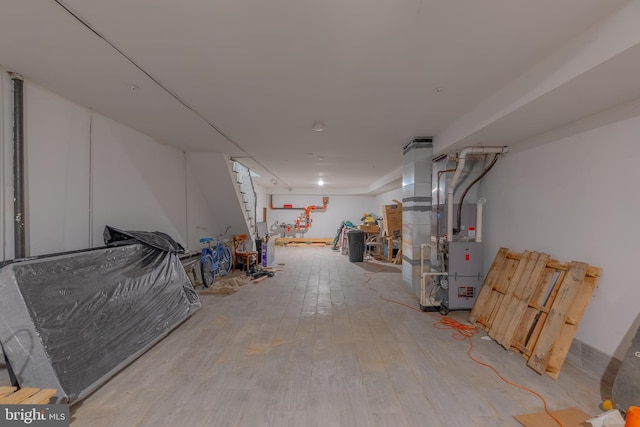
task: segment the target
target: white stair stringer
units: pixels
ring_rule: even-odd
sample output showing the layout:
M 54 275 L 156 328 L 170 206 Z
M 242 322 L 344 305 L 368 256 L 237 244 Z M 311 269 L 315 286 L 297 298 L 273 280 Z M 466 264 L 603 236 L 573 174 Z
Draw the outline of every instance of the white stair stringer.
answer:
M 256 194 L 251 176 L 250 169 L 235 160 L 233 160 L 233 170 L 235 173 L 239 200 L 243 207 L 243 210 L 246 222 L 251 233 L 254 238 L 256 237 Z

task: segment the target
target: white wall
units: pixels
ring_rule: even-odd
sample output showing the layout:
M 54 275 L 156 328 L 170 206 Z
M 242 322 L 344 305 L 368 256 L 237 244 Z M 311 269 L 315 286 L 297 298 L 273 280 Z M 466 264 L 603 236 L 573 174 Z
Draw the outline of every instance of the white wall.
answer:
M 402 188 L 400 188 L 374 196 L 352 196 L 324 194 L 329 197 L 329 201 L 326 212 L 311 212 L 312 225 L 308 232 L 300 235 L 302 237 L 334 237 L 337 229 L 342 221 L 348 220 L 358 225 L 364 213 L 373 213 L 378 216 L 382 216 L 382 205 L 394 204 L 393 200 L 402 201 Z M 262 208 L 267 207 L 267 223 L 270 228 L 276 222 L 293 224 L 297 216 L 304 211 L 295 209 L 291 210 L 270 209 L 270 188 L 256 185 L 258 222 L 262 220 Z M 272 194 L 274 207 L 281 207 L 285 204 L 291 204 L 295 207 L 306 207 L 311 205 L 322 206 L 322 195 L 305 195 L 293 194 Z
M 503 157 L 481 183 L 480 195 L 489 200 L 485 206 L 486 269 L 499 247 L 503 246 L 515 251 L 532 250 L 545 252 L 562 261 L 581 261 L 603 268 L 603 274 L 577 331 L 577 339 L 609 355 L 621 358 L 630 341 L 631 335 L 640 322 L 638 304 L 640 300 L 640 283 L 635 266 L 639 256 L 637 219 L 640 212 L 639 186 L 640 182 L 640 117 L 637 103 L 624 110 L 606 112 L 515 147 Z M 630 110 L 635 116 L 628 118 Z
M 401 186 L 396 189 L 379 195 L 375 197 L 375 203 L 376 209 L 375 213 L 379 216 L 382 216 L 382 205 L 390 205 L 395 204 L 394 199 L 402 203 L 402 188 Z
M 268 188 L 258 185 L 254 183 L 254 188 L 256 192 L 256 221 L 261 222 L 264 220 L 263 215 L 263 209 L 267 207 L 267 215 L 269 215 L 268 209 L 269 207 Z
M 334 237 L 342 221 L 348 220 L 355 224 L 359 224 L 364 213 L 375 213 L 381 211 L 381 207 L 378 207 L 373 196 L 359 196 L 329 195 L 329 200 L 326 211 L 311 212 L 312 225 L 306 233 L 299 235 L 303 237 L 323 237 L 327 238 Z M 285 204 L 291 204 L 295 208 L 304 208 L 311 205 L 322 206 L 322 195 L 317 195 L 273 194 L 273 207 L 281 207 Z M 275 222 L 294 224 L 297 217 L 304 210 L 294 209 L 273 209 L 267 208 L 267 224 L 271 228 Z M 269 203 L 267 194 L 267 205 Z
M 216 219 L 211 210 L 211 202 L 204 192 L 207 189 L 208 185 L 200 180 L 201 173 L 198 169 L 199 163 L 193 160 L 198 158 L 197 153 L 187 153 L 186 157 L 187 171 L 187 182 L 186 191 L 188 203 L 187 206 L 187 220 L 188 238 L 187 247 L 191 250 L 199 251 L 202 247 L 198 240 L 203 237 L 208 237 L 206 230 L 199 229 L 199 227 L 204 227 L 215 232 L 222 232 L 221 225 Z
M 325 212 L 311 212 L 312 225 L 306 233 L 297 234 L 296 237 L 334 237 L 342 221 L 348 220 L 357 225 L 360 221 L 364 213 L 372 213 L 378 216 L 382 216 L 382 205 L 394 204 L 393 199 L 402 201 L 402 188 L 394 190 L 375 196 L 354 196 L 325 194 L 330 198 Z M 275 222 L 290 224 L 294 224 L 297 217 L 305 211 L 298 209 L 271 209 L 269 188 L 256 185 L 258 221 L 262 219 L 262 208 L 267 206 L 267 223 L 273 233 L 277 233 L 278 229 L 273 226 Z M 311 205 L 322 206 L 322 195 L 280 194 L 273 194 L 273 207 L 282 208 L 284 204 L 290 204 L 297 208 L 303 208 Z
M 104 245 L 102 235 L 105 225 L 134 230 L 161 231 L 168 234 L 186 247 L 199 250 L 197 225 L 203 225 L 215 230 L 216 224 L 212 210 L 201 191 L 197 178 L 190 171 L 185 154 L 174 148 L 159 144 L 154 139 L 69 101 L 46 90 L 25 82 L 25 120 L 27 215 L 27 243 L 28 255 L 38 255 L 99 246 Z M 2 100 L 0 128 L 2 161 L 2 232 L 3 244 L 2 259 L 11 259 L 13 255 L 13 215 L 12 148 L 11 119 L 10 102 L 12 95 L 11 82 L 3 71 L 0 89 Z
M 31 255 L 36 255 L 85 248 L 90 245 L 89 213 L 90 209 L 90 130 L 91 112 L 86 109 L 32 85 L 24 84 L 25 148 L 25 169 L 27 173 L 25 187 L 28 195 L 27 208 L 28 215 L 27 240 L 27 249 Z
M 187 239 L 186 224 L 185 169 L 184 154 L 177 149 L 159 144 L 153 139 L 143 134 L 102 116 L 95 114 L 92 129 L 93 220 L 94 245 L 101 241 L 103 226 L 108 225 L 121 229 L 130 230 L 161 231 L 168 234 L 184 245 Z
M 231 170 L 231 162 L 223 153 L 213 152 L 191 152 L 186 154 L 190 177 L 194 177 L 196 183 L 190 185 L 189 194 L 196 192 L 202 207 L 200 216 L 195 222 L 190 220 L 190 235 L 195 232 L 196 236 L 189 239 L 192 243 L 202 237 L 213 234 L 223 233 L 228 225 L 230 228 L 224 239 L 229 239 L 234 234 L 248 234 L 249 230 L 240 201 L 238 192 L 239 188 L 234 174 Z M 207 227 L 210 231 L 198 230 L 199 226 Z

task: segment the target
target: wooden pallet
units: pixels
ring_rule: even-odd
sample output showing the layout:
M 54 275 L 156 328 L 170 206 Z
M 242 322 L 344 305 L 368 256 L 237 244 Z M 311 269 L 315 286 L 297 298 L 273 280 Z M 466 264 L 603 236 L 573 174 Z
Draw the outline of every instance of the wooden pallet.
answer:
M 281 246 L 324 246 L 333 244 L 334 238 L 287 238 L 277 237 L 275 243 L 276 245 Z
M 51 398 L 55 396 L 57 392 L 56 389 L 49 388 L 49 389 L 30 388 L 28 387 L 19 389 L 13 386 L 0 386 L 0 404 L 45 404 L 50 403 Z
M 505 348 L 520 352 L 527 361 L 527 365 L 538 372 L 557 378 L 581 319 L 603 269 L 575 261 L 563 264 L 544 253 L 525 251 L 520 255 L 501 247 L 496 256 L 469 316 L 469 321 L 480 326 L 488 332 L 489 336 Z

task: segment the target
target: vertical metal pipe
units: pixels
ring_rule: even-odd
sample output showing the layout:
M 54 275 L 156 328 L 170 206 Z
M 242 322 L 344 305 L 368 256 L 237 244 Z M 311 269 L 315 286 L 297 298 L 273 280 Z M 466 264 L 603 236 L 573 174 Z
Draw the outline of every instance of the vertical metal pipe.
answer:
M 90 112 L 89 131 L 89 192 L 89 227 L 88 231 L 89 239 L 88 243 L 90 248 L 94 247 L 93 225 L 94 223 L 94 180 L 93 176 L 94 172 L 93 157 L 93 149 L 94 151 L 93 142 L 93 127 L 94 115 L 93 111 Z
M 13 149 L 14 147 L 13 164 L 14 194 L 14 231 L 15 249 L 14 258 L 24 258 L 26 255 L 25 204 L 24 189 L 24 135 L 23 92 L 23 79 L 18 73 L 10 73 L 13 84 Z

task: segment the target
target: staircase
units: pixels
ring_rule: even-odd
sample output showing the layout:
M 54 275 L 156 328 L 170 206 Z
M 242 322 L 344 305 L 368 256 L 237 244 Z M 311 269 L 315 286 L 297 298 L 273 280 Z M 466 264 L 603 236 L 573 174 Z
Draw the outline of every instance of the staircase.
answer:
M 256 237 L 256 194 L 251 176 L 250 170 L 248 168 L 237 161 L 233 160 L 232 165 L 233 172 L 235 173 L 239 196 L 246 223 L 247 223 L 252 239 Z

